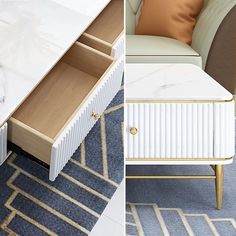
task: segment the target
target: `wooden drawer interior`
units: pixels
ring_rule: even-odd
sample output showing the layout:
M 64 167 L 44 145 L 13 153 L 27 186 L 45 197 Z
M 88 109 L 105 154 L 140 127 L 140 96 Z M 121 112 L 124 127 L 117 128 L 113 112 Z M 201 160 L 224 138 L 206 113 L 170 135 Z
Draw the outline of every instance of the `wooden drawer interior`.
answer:
M 99 82 L 99 80 L 112 65 L 114 59 L 104 54 L 81 43 L 77 42 L 56 65 L 49 73 L 32 93 L 18 109 L 9 120 L 9 130 L 8 139 L 28 152 L 45 162 L 50 164 L 50 155 L 52 145 L 58 136 L 79 109 L 83 103 L 89 96 L 91 92 Z
M 79 41 L 105 53 L 109 55 L 111 54 L 111 50 L 116 41 L 123 32 L 124 24 L 124 1 L 122 0 L 111 0 L 111 1 L 108 5 L 103 11 L 94 21 L 87 29 L 83 35 L 79 38 Z

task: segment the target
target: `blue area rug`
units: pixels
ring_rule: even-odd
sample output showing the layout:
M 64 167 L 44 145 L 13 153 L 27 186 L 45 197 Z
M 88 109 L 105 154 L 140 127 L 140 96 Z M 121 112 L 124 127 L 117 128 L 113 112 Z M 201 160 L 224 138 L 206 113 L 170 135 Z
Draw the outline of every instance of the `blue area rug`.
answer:
M 123 89 L 121 89 L 71 159 L 56 180 L 53 182 L 48 181 L 48 169 L 20 154 L 13 153 L 5 163 L 0 168 L 0 236 L 5 235 L 21 235 L 25 236 L 54 235 L 73 236 L 88 235 L 92 229 L 105 208 L 107 204 L 123 178 L 123 141 L 122 137 L 123 123 Z
M 231 165 L 225 165 L 225 175 L 223 201 L 223 206 L 221 210 L 216 210 L 215 189 L 215 185 L 214 180 L 149 180 L 128 180 L 126 185 L 127 203 L 126 212 L 127 210 L 126 225 L 127 235 L 154 236 L 164 235 L 183 236 L 187 235 L 204 236 L 212 235 L 221 236 L 236 236 L 236 161 Z M 178 175 L 191 174 L 195 175 L 206 174 L 213 174 L 213 169 L 209 166 L 129 166 L 127 169 L 127 175 Z

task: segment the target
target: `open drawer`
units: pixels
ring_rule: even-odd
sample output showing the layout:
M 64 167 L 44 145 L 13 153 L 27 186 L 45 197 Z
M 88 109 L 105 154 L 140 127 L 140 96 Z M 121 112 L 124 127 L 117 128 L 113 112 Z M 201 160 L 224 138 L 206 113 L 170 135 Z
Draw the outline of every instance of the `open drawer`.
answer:
M 123 0 L 112 0 L 108 5 L 103 11 L 94 21 L 90 26 L 79 39 L 79 41 L 111 56 L 115 58 L 119 58 L 124 52 L 124 40 L 123 29 L 124 25 L 123 21 L 124 17 L 124 4 Z
M 111 57 L 85 45 L 77 42 L 71 48 L 49 73 L 38 86 L 13 115 L 8 122 L 8 140 L 15 144 L 42 161 L 50 165 L 49 179 L 53 181 L 59 173 L 98 119 L 101 114 L 120 88 L 122 69 L 123 65 L 121 61 L 116 61 Z

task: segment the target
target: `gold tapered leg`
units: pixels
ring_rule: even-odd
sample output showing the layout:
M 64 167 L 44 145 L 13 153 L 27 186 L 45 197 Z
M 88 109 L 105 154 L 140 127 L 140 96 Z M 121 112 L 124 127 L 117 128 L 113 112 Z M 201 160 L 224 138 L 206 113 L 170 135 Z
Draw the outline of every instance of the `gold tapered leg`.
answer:
M 215 168 L 215 173 L 216 177 L 215 181 L 216 195 L 217 209 L 221 209 L 222 207 L 223 188 L 224 176 L 224 166 L 222 165 L 216 165 Z

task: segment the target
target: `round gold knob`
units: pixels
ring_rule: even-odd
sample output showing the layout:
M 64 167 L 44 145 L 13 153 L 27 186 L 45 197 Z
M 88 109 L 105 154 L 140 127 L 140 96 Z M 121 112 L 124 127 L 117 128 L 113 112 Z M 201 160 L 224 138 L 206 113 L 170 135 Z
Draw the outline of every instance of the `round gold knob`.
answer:
M 136 135 L 138 131 L 137 128 L 133 127 L 131 129 L 130 127 L 130 132 L 132 135 Z
M 99 116 L 99 114 L 95 112 L 94 111 L 91 115 L 91 116 L 94 120 L 98 120 Z

